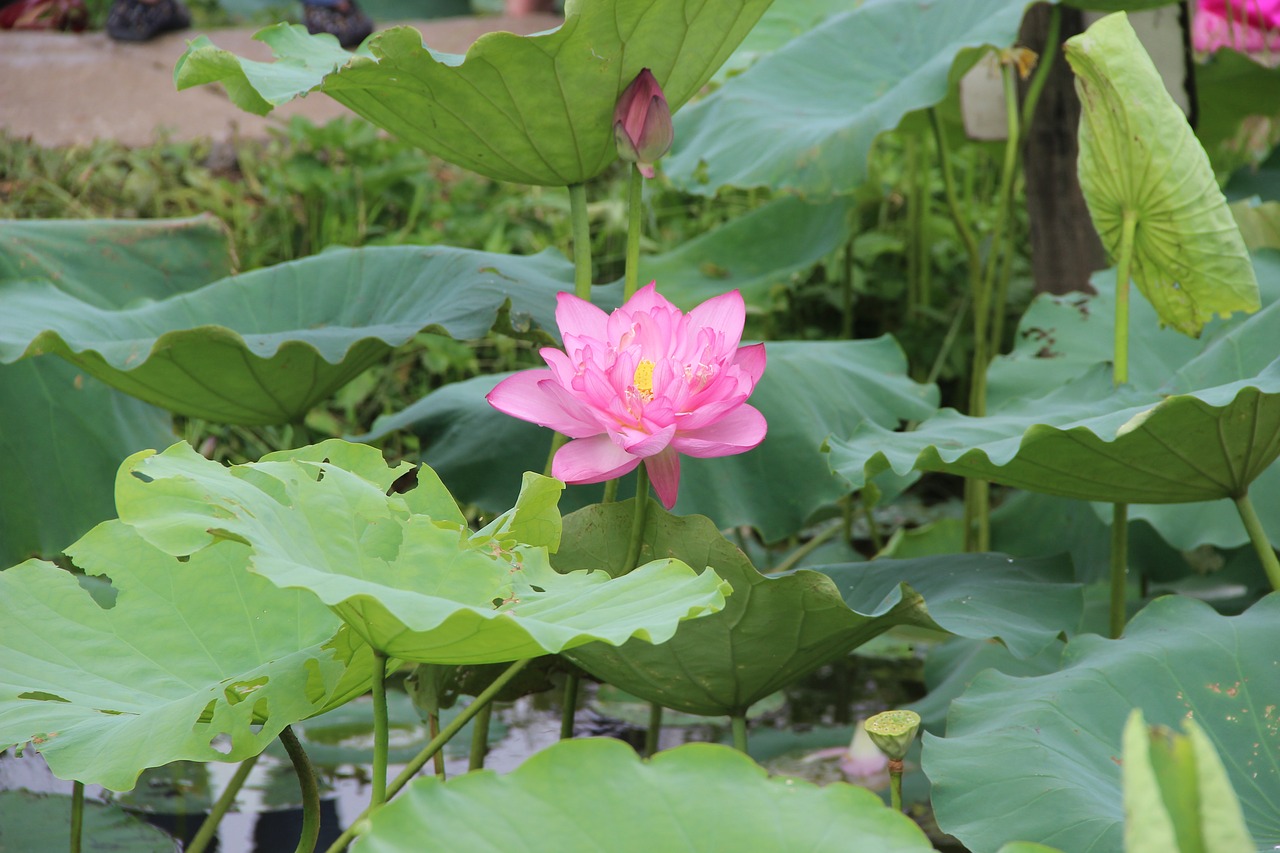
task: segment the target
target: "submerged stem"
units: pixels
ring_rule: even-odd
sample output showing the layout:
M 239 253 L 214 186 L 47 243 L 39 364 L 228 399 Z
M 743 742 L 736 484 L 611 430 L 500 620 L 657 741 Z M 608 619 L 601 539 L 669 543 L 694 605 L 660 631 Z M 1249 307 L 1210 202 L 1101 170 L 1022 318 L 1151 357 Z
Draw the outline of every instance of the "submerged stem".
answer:
M 624 301 L 629 300 L 638 288 L 639 275 L 638 270 L 643 207 L 642 198 L 643 177 L 636 165 L 631 165 L 628 193 L 628 226 L 625 262 Z
M 659 741 L 661 732 L 664 709 L 662 705 L 651 701 L 649 717 L 644 746 L 644 757 L 652 757 L 659 749 Z
M 223 792 L 215 803 L 188 846 L 184 849 L 184 853 L 203 853 L 215 835 L 218 826 L 222 818 L 234 802 L 237 794 L 244 784 L 261 753 L 242 761 Z
M 744 754 L 748 754 L 747 725 L 746 714 L 740 714 L 730 715 L 731 723 L 733 743 L 733 747 Z
M 77 780 L 73 781 L 69 847 L 70 853 L 80 853 L 82 844 L 84 809 L 84 783 Z
M 1247 492 L 1234 500 L 1247 532 L 1274 590 L 1280 590 L 1280 561 L 1266 534 Z
M 295 853 L 313 853 L 319 836 L 320 822 L 320 800 L 318 786 L 314 770 L 307 754 L 290 726 L 286 726 L 281 732 L 279 737 L 292 763 L 299 781 L 303 813 L 301 832 Z
M 388 798 L 394 797 L 448 741 L 491 701 L 532 659 L 524 659 L 514 662 L 464 709 L 408 763 L 399 775 L 387 785 Z M 373 810 L 367 808 L 351 824 L 327 849 L 326 853 L 338 853 L 345 848 L 364 827 L 364 823 Z
M 573 184 L 568 187 L 569 191 L 575 273 L 575 295 L 590 302 L 592 282 L 592 265 L 590 235 L 585 186 L 581 184 Z
M 1109 630 L 1111 639 L 1118 638 L 1123 632 L 1126 621 L 1127 570 L 1128 532 L 1127 512 L 1128 504 L 1116 503 L 1113 507 L 1113 513 L 1110 560 L 1110 611 Z
M 373 650 L 374 668 L 372 684 L 374 745 L 373 750 L 371 808 L 376 808 L 386 801 L 386 789 L 389 733 L 388 728 L 388 714 L 385 685 L 386 655 L 377 650 Z
M 567 676 L 564 689 L 560 734 L 560 740 L 572 739 L 574 735 L 574 725 L 580 680 L 578 674 L 570 672 Z

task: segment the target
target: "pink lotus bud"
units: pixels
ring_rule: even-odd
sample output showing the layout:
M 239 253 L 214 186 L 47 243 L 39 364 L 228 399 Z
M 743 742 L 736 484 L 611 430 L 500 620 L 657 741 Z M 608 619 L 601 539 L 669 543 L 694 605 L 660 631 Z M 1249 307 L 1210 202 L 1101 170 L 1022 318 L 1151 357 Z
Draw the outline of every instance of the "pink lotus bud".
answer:
M 673 139 L 673 130 L 670 111 L 660 85 L 646 67 L 637 76 L 618 99 L 613 123 L 619 158 L 636 163 L 644 178 L 653 178 L 655 174 L 653 164 L 670 149 Z

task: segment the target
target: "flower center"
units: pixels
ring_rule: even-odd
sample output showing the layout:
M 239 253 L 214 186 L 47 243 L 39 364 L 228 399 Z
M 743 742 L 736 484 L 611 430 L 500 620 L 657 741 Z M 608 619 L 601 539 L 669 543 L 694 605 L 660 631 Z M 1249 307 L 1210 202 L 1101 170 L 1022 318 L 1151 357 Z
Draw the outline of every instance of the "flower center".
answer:
M 634 386 L 640 398 L 645 402 L 650 402 L 654 399 L 653 378 L 655 363 L 647 359 L 642 359 L 637 365 L 633 379 Z

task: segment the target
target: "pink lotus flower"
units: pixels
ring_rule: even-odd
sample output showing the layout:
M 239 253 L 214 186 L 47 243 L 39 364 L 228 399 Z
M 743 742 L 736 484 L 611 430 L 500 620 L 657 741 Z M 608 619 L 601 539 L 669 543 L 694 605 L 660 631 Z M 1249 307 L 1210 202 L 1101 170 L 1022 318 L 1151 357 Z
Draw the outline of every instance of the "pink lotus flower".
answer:
M 664 93 L 649 69 L 644 68 L 621 95 L 615 108 L 614 123 L 615 140 L 620 158 L 636 164 L 644 178 L 653 178 L 655 174 L 654 163 L 670 150 L 674 136 L 671 114 Z
M 680 472 L 679 453 L 704 459 L 750 451 L 764 439 L 767 425 L 760 412 L 746 403 L 767 363 L 763 344 L 739 346 L 745 318 L 744 301 L 737 290 L 709 299 L 686 315 L 658 293 L 651 282 L 611 315 L 568 293 L 559 293 L 556 316 L 566 351 L 544 347 L 540 353 L 550 368 L 524 371 L 502 381 L 486 396 L 491 405 L 504 413 L 551 428 L 572 438 L 554 456 L 552 474 L 567 483 L 595 483 L 622 476 L 643 461 L 657 494 L 668 510 L 676 503 Z
M 1280 0 L 1200 0 L 1192 27 L 1193 43 L 1196 50 L 1211 52 L 1223 47 L 1229 47 L 1241 52 L 1256 53 L 1274 53 L 1280 50 Z

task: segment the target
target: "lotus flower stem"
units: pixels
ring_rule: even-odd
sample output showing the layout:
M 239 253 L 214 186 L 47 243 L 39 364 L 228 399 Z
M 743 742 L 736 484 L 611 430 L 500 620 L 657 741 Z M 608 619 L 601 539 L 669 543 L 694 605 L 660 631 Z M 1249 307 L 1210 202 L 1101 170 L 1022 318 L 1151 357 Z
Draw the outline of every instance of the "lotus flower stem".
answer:
M 744 754 L 748 754 L 747 725 L 747 721 L 745 713 L 730 715 L 733 743 L 734 748 L 738 750 Z
M 1109 631 L 1111 639 L 1119 638 L 1123 631 L 1126 621 L 1127 569 L 1128 533 L 1127 510 L 1128 505 L 1124 503 L 1114 503 L 1113 508 L 1110 563 L 1111 570 L 1110 581 L 1110 612 Z
M 1017 99 L 1016 70 L 1014 60 L 1003 61 L 1001 68 L 1007 124 L 1005 149 L 990 248 L 983 276 L 981 299 L 988 307 L 982 323 L 987 324 L 984 333 L 985 343 L 982 354 L 985 360 L 979 365 L 975 362 L 974 373 L 975 385 L 981 395 L 980 410 L 985 415 L 986 391 L 986 372 L 990 359 L 999 349 L 1000 341 L 998 336 L 1002 334 L 1002 317 L 1005 309 L 1004 295 L 995 288 L 997 272 L 1008 252 L 1000 249 L 1010 249 L 1005 238 L 1006 227 L 1011 233 L 1012 227 L 1008 224 L 1012 217 L 1013 200 L 1021 133 Z
M 475 717 L 469 757 L 469 771 L 473 771 L 483 769 L 488 747 L 488 740 L 492 715 L 492 703 L 486 703 Z
M 575 272 L 575 295 L 590 302 L 592 282 L 592 265 L 590 235 L 585 186 L 581 184 L 573 184 L 568 187 L 570 200 L 573 249 Z
M 642 548 L 649 501 L 649 479 L 646 466 L 642 464 L 636 467 L 636 503 L 630 539 L 627 553 L 623 565 L 626 571 L 630 571 L 637 566 Z
M 184 849 L 184 853 L 203 853 L 215 835 L 218 826 L 222 818 L 234 802 L 237 794 L 244 784 L 261 754 L 261 753 L 250 757 L 241 763 L 191 841 Z
M 1249 497 L 1247 492 L 1234 500 L 1247 532 L 1274 590 L 1280 590 L 1280 563 Z
M 290 726 L 286 726 L 281 732 L 279 737 L 292 763 L 299 780 L 303 811 L 303 818 L 300 838 L 297 845 L 295 853 L 310 853 L 314 851 L 319 836 L 320 822 L 320 801 L 318 787 L 314 770 L 307 754 Z
M 615 478 L 605 482 L 602 499 L 602 503 L 607 504 L 616 501 L 620 478 Z
M 69 849 L 71 853 L 80 853 L 82 840 L 84 809 L 84 783 L 77 780 L 73 782 L 71 809 L 70 838 Z
M 387 660 L 386 655 L 375 649 L 373 653 L 374 659 L 374 667 L 372 684 L 374 743 L 372 778 L 371 807 L 376 808 L 386 801 L 386 789 L 389 733 L 385 678 Z
M 644 746 L 644 757 L 652 757 L 659 749 L 659 745 L 664 709 L 662 705 L 653 701 L 650 705 L 650 711 Z
M 796 567 L 800 561 L 844 529 L 843 523 L 837 522 L 829 525 L 823 530 L 813 536 L 803 544 L 796 548 L 776 567 L 768 572 L 768 574 L 779 574 L 790 571 Z
M 576 673 L 571 672 L 567 675 L 564 689 L 560 736 L 560 740 L 571 739 L 574 735 L 574 721 L 577 703 L 580 679 Z
M 639 287 L 639 275 L 638 271 L 643 207 L 642 197 L 643 177 L 637 165 L 633 163 L 630 172 L 628 199 L 628 226 L 625 262 L 624 301 L 631 298 Z
M 525 659 L 514 662 L 487 687 L 409 762 L 398 776 L 388 784 L 387 791 L 388 798 L 394 797 L 421 769 L 437 753 L 510 682 L 533 659 Z M 339 853 L 352 841 L 359 832 L 367 828 L 366 820 L 372 812 L 372 808 L 368 808 L 327 848 L 326 853 Z M 186 853 L 191 853 L 190 847 Z

